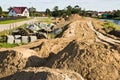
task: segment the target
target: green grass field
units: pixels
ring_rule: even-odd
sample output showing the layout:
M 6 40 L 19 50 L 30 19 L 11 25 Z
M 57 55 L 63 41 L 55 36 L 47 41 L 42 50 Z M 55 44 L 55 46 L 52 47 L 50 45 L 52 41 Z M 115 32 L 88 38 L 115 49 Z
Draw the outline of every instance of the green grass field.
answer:
M 43 17 L 37 19 L 39 20 L 37 21 L 42 22 L 47 22 L 49 25 L 52 21 L 50 17 L 42 18 Z
M 18 46 L 20 45 L 18 44 L 14 44 L 4 43 L 0 43 L 0 48 L 12 48 Z
M 0 21 L 0 24 L 8 24 L 18 22 L 28 20 L 32 19 L 30 18 L 24 18 L 22 19 L 12 20 Z

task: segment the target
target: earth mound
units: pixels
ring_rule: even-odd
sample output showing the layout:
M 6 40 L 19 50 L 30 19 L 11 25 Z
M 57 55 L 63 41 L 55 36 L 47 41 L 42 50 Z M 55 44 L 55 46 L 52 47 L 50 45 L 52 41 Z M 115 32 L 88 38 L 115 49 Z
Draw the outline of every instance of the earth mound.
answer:
M 96 38 L 100 40 L 95 32 L 86 24 L 90 19 L 82 20 L 80 16 L 78 15 L 73 15 L 68 19 L 73 20 L 62 33 L 60 38 L 52 39 L 42 39 L 32 43 L 18 47 L 10 49 L 1 49 L 0 52 L 0 80 L 35 80 L 33 79 L 40 80 L 60 80 L 58 79 L 65 80 L 78 80 L 83 79 L 79 76 L 81 75 L 85 80 L 119 80 L 120 78 L 120 58 L 119 49 L 118 47 L 117 49 L 115 45 L 110 45 L 110 44 L 106 42 L 101 40 L 99 43 L 96 39 Z M 48 68 L 45 67 L 50 67 Z
M 81 76 L 81 75 L 75 72 L 66 70 L 52 69 L 45 67 L 42 67 L 38 68 L 30 68 L 24 69 L 12 75 L 2 79 L 9 80 L 84 80 Z
M 89 44 L 85 42 L 75 41 L 71 41 L 64 49 L 59 52 L 58 53 L 57 55 L 51 54 L 50 55 L 47 60 L 46 65 L 47 66 L 52 68 L 56 68 L 72 70 L 76 72 L 77 72 L 82 75 L 84 79 L 89 80 L 116 80 L 120 79 L 120 73 L 119 75 L 120 67 L 120 56 L 119 52 L 113 49 L 107 45 L 99 43 Z
M 68 17 L 68 21 L 72 21 L 81 20 L 83 19 L 83 17 L 78 15 L 79 14 L 72 14 L 72 15 Z
M 16 72 L 17 71 L 29 66 L 32 66 L 29 61 L 29 64 L 28 62 L 30 58 L 30 57 L 35 56 L 37 56 L 37 53 L 35 51 L 28 49 L 21 48 L 17 49 L 18 48 L 14 49 L 9 49 L 1 50 L 0 53 L 0 74 L 1 72 L 0 77 L 4 77 L 12 74 Z M 34 58 L 34 62 L 32 63 L 37 63 L 38 61 L 38 59 L 36 58 Z

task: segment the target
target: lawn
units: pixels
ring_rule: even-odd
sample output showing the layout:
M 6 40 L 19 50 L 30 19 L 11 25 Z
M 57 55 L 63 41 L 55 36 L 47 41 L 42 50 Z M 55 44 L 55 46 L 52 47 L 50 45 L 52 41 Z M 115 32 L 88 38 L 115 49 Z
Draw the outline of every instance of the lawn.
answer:
M 39 20 L 37 21 L 42 22 L 47 22 L 48 24 L 52 22 L 51 18 L 49 17 L 42 17 L 37 19 Z
M 4 43 L 0 43 L 0 48 L 12 48 L 18 46 L 20 45 L 18 44 L 14 44 Z
M 30 18 L 24 18 L 22 19 L 12 20 L 0 21 L 0 24 L 8 24 L 18 22 L 28 20 L 32 19 Z

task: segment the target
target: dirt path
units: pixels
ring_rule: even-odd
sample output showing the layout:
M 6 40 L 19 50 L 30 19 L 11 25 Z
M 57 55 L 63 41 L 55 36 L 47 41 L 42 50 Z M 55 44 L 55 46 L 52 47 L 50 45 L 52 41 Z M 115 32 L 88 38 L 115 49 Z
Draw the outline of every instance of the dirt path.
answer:
M 87 23 L 88 27 L 95 32 L 98 38 L 97 39 L 97 40 L 102 41 L 104 41 L 105 44 L 105 42 L 108 43 L 117 45 L 120 44 L 120 41 L 118 40 L 113 39 L 104 35 L 96 30 L 92 24 L 92 22 L 90 21 L 88 22 Z
M 20 25 L 33 23 L 38 20 L 36 19 L 38 18 L 34 18 L 34 19 L 23 21 L 14 23 L 6 24 L 0 24 L 0 32 L 5 30 L 9 30 L 14 28 L 17 27 L 22 26 Z

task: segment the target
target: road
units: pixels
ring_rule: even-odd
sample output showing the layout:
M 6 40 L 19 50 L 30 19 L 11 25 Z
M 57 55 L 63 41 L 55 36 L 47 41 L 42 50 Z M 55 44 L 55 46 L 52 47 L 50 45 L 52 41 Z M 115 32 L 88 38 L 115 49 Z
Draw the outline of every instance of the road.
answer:
M 33 23 L 38 20 L 36 19 L 38 18 L 34 18 L 30 20 L 22 21 L 18 22 L 9 24 L 0 24 L 0 32 L 5 30 L 9 30 L 14 28 L 17 27 L 22 26 L 20 25 Z
M 120 41 L 118 40 L 113 39 L 104 35 L 96 30 L 92 24 L 92 21 L 88 21 L 90 22 L 87 22 L 88 27 L 95 32 L 98 38 L 97 39 L 101 41 L 104 41 L 105 44 L 105 42 L 108 43 L 116 45 L 119 45 L 120 43 Z

